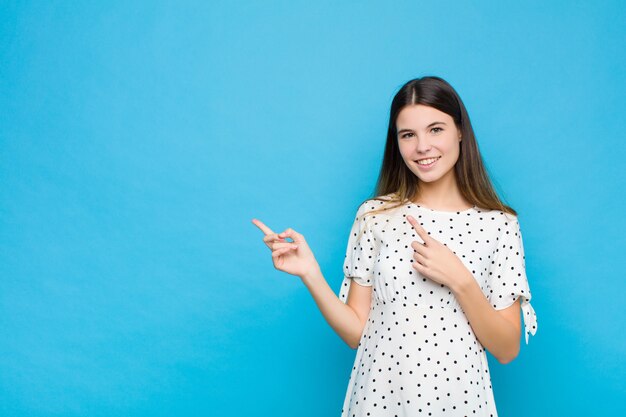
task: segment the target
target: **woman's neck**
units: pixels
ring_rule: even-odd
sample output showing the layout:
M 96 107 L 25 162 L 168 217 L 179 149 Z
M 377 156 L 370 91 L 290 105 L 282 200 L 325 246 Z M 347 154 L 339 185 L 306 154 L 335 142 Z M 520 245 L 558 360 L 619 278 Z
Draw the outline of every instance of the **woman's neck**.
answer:
M 435 210 L 463 210 L 468 208 L 472 205 L 463 198 L 454 178 L 451 180 L 440 182 L 430 183 L 420 182 L 418 195 L 412 201 Z

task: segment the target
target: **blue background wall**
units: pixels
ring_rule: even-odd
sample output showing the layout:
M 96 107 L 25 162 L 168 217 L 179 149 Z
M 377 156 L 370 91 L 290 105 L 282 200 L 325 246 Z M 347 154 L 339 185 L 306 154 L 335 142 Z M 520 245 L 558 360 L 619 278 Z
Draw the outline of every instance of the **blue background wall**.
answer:
M 626 123 L 624 118 L 626 9 L 620 1 L 502 2 L 498 1 L 310 2 L 34 2 L 0 2 L 0 416 L 254 416 L 332 416 L 340 413 L 354 354 L 327 325 L 300 279 L 275 271 L 260 231 L 250 221 L 257 217 L 279 232 L 290 226 L 306 236 L 331 287 L 338 293 L 347 238 L 358 203 L 371 195 L 380 164 L 391 97 L 406 80 L 423 75 L 441 75 L 456 88 L 468 108 L 486 164 L 505 200 L 519 211 L 538 331 L 514 362 L 504 366 L 489 356 L 497 405 L 501 416 L 607 415 L 626 414 L 626 364 L 624 174 Z

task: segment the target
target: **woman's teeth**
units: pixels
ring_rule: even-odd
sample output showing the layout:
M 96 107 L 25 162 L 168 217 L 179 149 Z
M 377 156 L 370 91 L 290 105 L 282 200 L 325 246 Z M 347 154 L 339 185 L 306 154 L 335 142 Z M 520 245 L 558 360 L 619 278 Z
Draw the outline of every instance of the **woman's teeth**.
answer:
M 420 160 L 416 162 L 420 165 L 428 165 L 432 163 L 441 157 L 436 157 L 438 158 L 433 158 L 421 160 Z

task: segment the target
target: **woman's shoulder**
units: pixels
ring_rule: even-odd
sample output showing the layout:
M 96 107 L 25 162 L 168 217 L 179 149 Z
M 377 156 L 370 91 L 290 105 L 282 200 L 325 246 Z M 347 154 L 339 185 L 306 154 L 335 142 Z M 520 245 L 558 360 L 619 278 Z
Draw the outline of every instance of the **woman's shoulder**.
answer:
M 489 220 L 490 222 L 495 223 L 498 227 L 502 227 L 507 228 L 515 225 L 519 225 L 518 215 L 512 213 L 497 209 L 486 209 L 477 207 L 474 211 L 476 216 L 485 220 Z
M 375 212 L 378 214 L 388 214 L 384 209 L 390 206 L 389 202 L 397 201 L 397 197 L 394 192 L 389 194 L 381 195 L 369 198 L 361 202 L 356 213 L 360 215 L 364 214 L 368 212 Z
M 387 195 L 382 195 L 371 197 L 366 199 L 361 202 L 359 207 L 366 206 L 373 207 L 371 208 L 376 208 L 385 203 L 392 200 L 392 194 L 385 194 Z

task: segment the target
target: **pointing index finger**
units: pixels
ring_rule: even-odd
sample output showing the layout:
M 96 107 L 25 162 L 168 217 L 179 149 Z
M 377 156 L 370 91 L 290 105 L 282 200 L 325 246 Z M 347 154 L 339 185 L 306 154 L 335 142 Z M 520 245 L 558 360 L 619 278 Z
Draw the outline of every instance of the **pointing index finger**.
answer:
M 407 219 L 424 242 L 426 244 L 430 238 L 430 237 L 423 227 L 422 227 L 416 219 L 409 215 L 407 215 Z
M 254 224 L 266 234 L 264 235 L 274 234 L 274 232 L 267 226 L 264 223 L 257 219 L 252 219 L 253 224 Z

